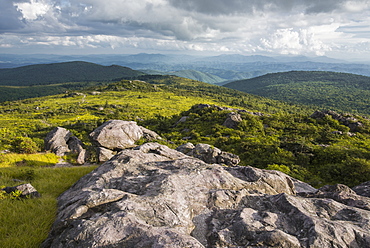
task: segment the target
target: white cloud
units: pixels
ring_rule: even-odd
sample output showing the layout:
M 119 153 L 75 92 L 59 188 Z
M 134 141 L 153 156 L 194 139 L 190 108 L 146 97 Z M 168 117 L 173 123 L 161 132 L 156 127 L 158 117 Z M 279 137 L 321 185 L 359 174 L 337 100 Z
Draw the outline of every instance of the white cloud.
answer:
M 280 29 L 278 30 L 267 38 L 261 38 L 261 50 L 266 50 L 272 52 L 277 52 L 281 54 L 295 54 L 293 55 L 301 54 L 312 55 L 312 54 L 320 56 L 324 55 L 326 51 L 330 51 L 330 47 L 324 44 L 320 41 L 316 39 L 314 33 L 306 29 L 302 29 L 295 31 L 291 28 L 289 29 Z
M 110 49 L 138 48 L 165 51 L 185 50 L 246 53 L 265 52 L 284 54 L 314 54 L 321 55 L 338 49 L 360 47 L 355 44 L 370 42 L 369 28 L 370 18 L 370 0 L 268 0 L 264 1 L 256 0 L 243 1 L 239 0 L 112 0 L 108 1 L 94 0 L 9 0 L 0 2 L 0 19 L 1 47 L 22 47 L 39 46 L 45 48 L 49 46 L 54 49 L 59 46 L 81 48 Z
M 47 2 L 42 0 L 30 0 L 30 2 L 26 2 L 16 3 L 14 4 L 23 15 L 23 17 L 27 20 L 34 20 L 43 15 L 47 13 L 52 6 Z

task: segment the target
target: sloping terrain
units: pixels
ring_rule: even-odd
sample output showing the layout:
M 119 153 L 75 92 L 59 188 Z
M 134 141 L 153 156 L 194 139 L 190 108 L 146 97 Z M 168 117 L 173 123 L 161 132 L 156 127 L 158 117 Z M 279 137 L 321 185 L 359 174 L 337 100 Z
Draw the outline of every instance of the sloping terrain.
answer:
M 9 69 L 0 69 L 0 102 L 25 99 L 29 98 L 59 94 L 68 91 L 81 89 L 89 86 L 116 81 L 120 79 L 134 78 L 145 74 L 126 67 L 113 65 L 111 66 L 104 66 L 87 62 L 75 61 L 72 62 L 32 65 Z
M 180 77 L 186 78 L 203 82 L 213 84 L 219 84 L 227 80 L 211 74 L 194 70 L 186 70 L 174 71 L 166 72 L 151 70 L 141 70 L 144 72 L 148 74 L 159 75 L 174 75 Z
M 309 105 L 313 105 L 322 108 L 327 108 L 342 111 L 370 115 L 370 77 L 362 76 L 353 74 L 332 72 L 310 71 L 293 71 L 289 72 L 275 73 L 249 79 L 236 81 L 223 85 L 226 87 L 278 100 Z
M 42 85 L 63 83 L 70 82 L 104 81 L 111 81 L 120 78 L 127 77 L 134 77 L 139 75 L 143 75 L 143 73 L 133 70 L 129 68 L 115 65 L 106 66 L 80 61 L 73 61 L 75 62 L 70 62 L 47 64 L 40 64 L 8 69 L 0 69 L 0 85 L 13 86 L 21 86 Z
M 57 95 L 3 103 L 0 107 L 0 150 L 9 150 L 19 152 L 31 146 L 41 151 L 44 145 L 44 139 L 51 130 L 58 126 L 68 129 L 76 137 L 82 140 L 88 151 L 92 143 L 88 136 L 94 129 L 109 120 L 135 121 L 142 126 L 159 134 L 162 138 L 160 142 L 171 148 L 190 142 L 194 144 L 205 143 L 222 150 L 239 156 L 241 168 L 234 170 L 220 165 L 212 167 L 201 162 L 190 159 L 208 172 L 214 169 L 215 182 L 226 184 L 220 170 L 236 172 L 236 180 L 240 182 L 238 170 L 246 172 L 245 166 L 250 166 L 283 171 L 290 176 L 309 183 L 317 188 L 325 184 L 345 183 L 350 187 L 369 181 L 370 120 L 358 115 L 343 115 L 328 111 L 324 112 L 300 105 L 288 104 L 226 88 L 173 76 L 144 75 L 137 80 L 126 80 Z M 53 220 L 53 214 L 56 210 L 56 197 L 74 182 L 64 183 L 63 177 L 72 178 L 68 175 L 81 169 L 82 174 L 83 166 L 59 169 L 53 168 L 35 168 L 35 159 L 23 159 L 11 168 L 0 168 L 0 185 L 13 186 L 20 183 L 16 179 L 34 183 L 36 188 L 40 188 L 41 199 L 26 201 L 3 200 L 0 204 L 3 214 L 0 218 L 3 228 L 0 234 L 0 246 L 7 247 L 12 243 L 16 247 L 38 247 L 46 237 Z M 162 185 L 166 180 L 151 184 L 145 173 L 164 179 L 168 170 L 175 167 L 167 163 L 154 167 L 154 160 L 147 165 L 129 167 L 139 173 L 144 182 L 136 181 L 135 175 L 129 188 L 145 189 L 151 188 L 156 192 L 160 192 L 160 188 L 153 187 Z M 263 200 L 267 204 L 277 206 L 270 211 L 257 207 L 258 199 L 242 192 L 244 201 L 234 203 L 244 209 L 243 202 L 256 203 L 256 208 L 250 209 L 253 213 L 271 212 L 271 216 L 275 216 L 285 208 L 287 201 L 297 203 L 294 195 L 274 196 L 264 195 Z M 240 219 L 238 214 L 246 212 L 231 207 L 212 216 L 212 220 L 221 221 L 210 234 L 215 234 L 214 238 L 210 237 L 210 245 L 223 243 L 216 235 L 224 235 L 228 238 L 239 233 L 238 224 L 227 226 L 220 217 L 230 213 Z M 359 211 L 352 206 L 348 207 L 335 203 L 337 213 L 331 211 L 329 228 L 349 228 L 355 232 L 362 230 L 351 224 L 350 227 L 342 225 L 343 219 L 368 215 L 363 211 Z M 82 209 L 91 208 L 75 221 L 88 220 L 91 214 L 96 217 L 100 216 L 101 210 L 109 216 L 108 207 L 116 208 L 108 202 L 94 206 L 88 202 L 78 201 Z M 286 237 L 295 244 L 305 241 L 305 236 L 291 239 L 289 235 L 294 235 L 282 225 L 273 233 L 269 232 L 271 226 L 267 224 L 265 234 L 258 231 L 249 234 L 253 236 L 261 233 L 260 239 L 272 233 L 271 243 L 275 234 Z M 238 200 L 236 188 L 222 192 L 212 187 L 209 192 L 215 194 L 213 199 L 215 204 L 229 202 L 228 197 Z M 162 218 L 156 207 L 151 209 L 157 213 L 156 221 L 175 220 L 178 213 L 168 201 L 166 210 L 170 218 Z M 204 231 L 206 226 L 201 224 L 203 215 L 198 216 L 195 220 L 197 236 L 201 243 L 205 243 Z M 329 201 L 306 200 L 321 210 L 321 206 L 326 209 L 327 205 L 319 205 L 324 202 L 333 202 L 329 196 Z M 150 156 L 160 158 L 166 147 L 158 150 L 149 149 Z M 332 239 L 327 237 L 311 235 L 313 243 Z M 245 225 L 260 225 L 267 222 L 267 218 L 250 223 L 236 222 Z M 311 220 L 320 221 L 312 215 L 306 226 L 314 229 Z M 361 237 L 354 240 L 351 236 L 346 238 L 349 242 L 362 242 Z M 235 244 L 246 245 L 247 240 L 237 240 Z M 73 163 L 75 158 L 66 156 L 65 159 Z M 121 186 L 116 193 L 126 192 Z M 252 173 L 252 180 L 256 179 L 256 173 Z M 27 213 L 27 221 L 24 215 L 13 213 Z M 48 216 L 41 214 L 48 209 Z M 93 156 L 89 162 L 97 162 Z M 342 240 L 334 240 L 339 244 L 343 244 Z M 178 231 L 169 230 L 176 236 Z M 181 178 L 182 173 L 178 174 L 173 176 Z M 45 167 L 49 163 L 38 163 Z M 76 194 L 80 197 L 80 191 L 76 190 Z M 0 159 L 6 156 L 0 153 Z M 191 167 L 195 172 L 201 171 Z M 136 144 L 142 144 L 142 139 Z M 308 214 L 303 211 L 297 213 Z M 120 184 L 113 180 L 115 185 Z

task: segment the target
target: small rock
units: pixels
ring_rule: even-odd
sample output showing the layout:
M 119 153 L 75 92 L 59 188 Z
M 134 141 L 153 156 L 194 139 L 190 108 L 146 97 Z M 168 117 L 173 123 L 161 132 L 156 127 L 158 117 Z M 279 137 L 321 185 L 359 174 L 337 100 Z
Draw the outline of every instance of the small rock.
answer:
M 21 198 L 25 198 L 29 197 L 33 198 L 37 198 L 41 196 L 39 192 L 30 184 L 29 183 L 27 184 L 22 184 L 17 186 L 11 187 L 6 187 L 2 189 L 4 191 L 9 194 L 16 191 L 20 191 L 22 192 L 20 196 Z
M 228 128 L 236 129 L 238 125 L 242 120 L 241 115 L 237 113 L 233 112 L 232 112 L 227 115 L 227 119 L 224 121 L 223 126 L 226 126 Z

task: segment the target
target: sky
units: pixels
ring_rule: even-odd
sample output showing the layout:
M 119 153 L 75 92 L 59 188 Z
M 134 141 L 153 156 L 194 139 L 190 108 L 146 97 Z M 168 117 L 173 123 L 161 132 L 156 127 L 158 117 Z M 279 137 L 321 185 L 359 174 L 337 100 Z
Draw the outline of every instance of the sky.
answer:
M 370 60 L 370 0 L 108 0 L 0 0 L 0 53 L 30 54 L 35 53 L 58 54 L 118 54 L 151 53 L 207 54 L 282 55 L 325 56 L 342 59 Z

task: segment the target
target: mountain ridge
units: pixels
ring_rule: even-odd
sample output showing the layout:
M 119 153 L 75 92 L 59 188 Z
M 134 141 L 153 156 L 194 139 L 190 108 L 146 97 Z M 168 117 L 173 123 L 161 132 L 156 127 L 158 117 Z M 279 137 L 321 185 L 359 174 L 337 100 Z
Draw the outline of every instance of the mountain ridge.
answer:
M 117 65 L 104 66 L 84 61 L 74 61 L 70 62 L 31 65 L 8 69 L 0 69 L 0 85 L 17 86 L 21 86 L 40 85 L 60 83 L 73 82 L 100 81 L 111 81 L 118 78 L 139 76 L 144 74 L 142 72 L 136 71 L 129 68 Z
M 370 104 L 370 77 L 347 73 L 330 72 L 320 71 L 292 71 L 288 72 L 272 73 L 250 79 L 238 80 L 222 86 L 269 98 L 293 103 L 297 103 L 316 106 L 320 108 L 327 108 L 344 111 L 360 113 L 370 115 L 370 111 L 368 107 Z

